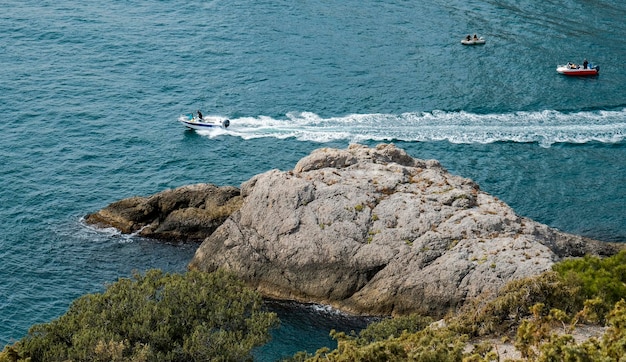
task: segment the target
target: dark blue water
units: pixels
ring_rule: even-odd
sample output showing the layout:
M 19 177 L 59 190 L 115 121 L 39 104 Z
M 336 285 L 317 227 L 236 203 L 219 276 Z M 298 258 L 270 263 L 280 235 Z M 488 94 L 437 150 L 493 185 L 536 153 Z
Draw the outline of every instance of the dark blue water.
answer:
M 118 1 L 99 2 L 4 0 L 0 14 L 0 314 L 0 345 L 22 338 L 31 324 L 46 322 L 62 314 L 72 300 L 86 293 L 101 291 L 105 284 L 150 268 L 184 272 L 196 245 L 172 245 L 85 227 L 80 218 L 116 200 L 198 182 L 237 186 L 254 175 L 272 169 L 290 170 L 299 159 L 319 147 L 345 147 L 350 143 L 394 142 L 415 157 L 437 159 L 452 172 L 476 180 L 484 190 L 507 202 L 520 214 L 565 231 L 607 241 L 626 242 L 626 42 L 626 3 L 615 1 L 569 0 L 555 1 L 435 1 L 429 2 L 332 0 L 313 2 L 250 1 L 235 4 L 211 1 Z M 284 320 L 272 343 L 256 351 L 257 360 L 270 361 L 303 349 L 310 351 L 331 343 L 328 330 L 361 328 L 361 323 L 322 308 L 273 306 Z M 186 131 L 175 119 L 198 109 L 232 119 L 227 131 L 195 132 Z M 602 68 L 598 77 L 577 79 L 556 74 L 555 67 L 569 61 L 582 63 L 583 57 Z M 486 37 L 487 44 L 475 47 L 461 46 L 460 39 L 469 33 Z

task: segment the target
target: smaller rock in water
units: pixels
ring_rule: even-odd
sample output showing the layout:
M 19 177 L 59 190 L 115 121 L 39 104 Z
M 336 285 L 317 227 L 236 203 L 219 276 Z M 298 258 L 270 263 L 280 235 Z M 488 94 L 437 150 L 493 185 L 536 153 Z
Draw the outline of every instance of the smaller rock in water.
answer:
M 114 227 L 125 233 L 131 233 L 138 232 L 141 236 L 165 240 L 190 241 L 201 241 L 213 233 L 234 211 L 238 210 L 242 203 L 242 199 L 239 189 L 231 186 L 221 187 L 210 184 L 195 184 L 164 191 L 149 197 L 131 197 L 111 204 L 95 213 L 86 216 L 86 223 L 109 227 Z

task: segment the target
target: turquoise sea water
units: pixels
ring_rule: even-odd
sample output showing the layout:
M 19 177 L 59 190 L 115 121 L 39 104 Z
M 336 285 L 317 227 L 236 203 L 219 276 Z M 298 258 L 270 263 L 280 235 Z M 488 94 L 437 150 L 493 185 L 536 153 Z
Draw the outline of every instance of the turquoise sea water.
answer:
M 183 272 L 197 245 L 162 243 L 84 226 L 82 217 L 120 199 L 199 182 L 238 186 L 253 175 L 272 169 L 290 170 L 299 159 L 319 147 L 345 147 L 353 141 L 372 145 L 392 141 L 416 158 L 437 159 L 451 172 L 474 179 L 485 190 L 511 205 L 518 213 L 565 231 L 607 241 L 626 242 L 626 31 L 626 3 L 619 1 L 567 0 L 538 2 L 530 0 L 448 1 L 246 1 L 236 3 L 213 1 L 56 1 L 4 0 L 0 5 L 0 339 L 2 345 L 23 337 L 32 324 L 46 322 L 64 313 L 71 301 L 85 293 L 101 291 L 106 283 L 151 268 Z M 284 322 L 271 343 L 254 352 L 258 361 L 269 361 L 305 349 L 311 352 L 324 345 L 333 346 L 327 332 L 332 328 L 349 330 L 362 327 L 364 323 L 319 306 L 271 305 Z M 186 131 L 175 119 L 196 110 L 231 118 L 231 128 L 209 132 Z M 600 77 L 572 79 L 555 73 L 557 64 L 580 62 L 585 58 L 601 67 Z M 488 39 L 484 46 L 461 46 L 461 37 L 475 33 Z

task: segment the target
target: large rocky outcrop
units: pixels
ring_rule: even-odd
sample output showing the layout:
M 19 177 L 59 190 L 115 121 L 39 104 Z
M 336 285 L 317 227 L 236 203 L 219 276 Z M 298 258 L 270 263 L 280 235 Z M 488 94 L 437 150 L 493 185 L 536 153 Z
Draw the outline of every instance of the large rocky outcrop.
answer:
M 185 241 L 200 241 L 211 235 L 216 228 L 220 226 L 227 217 L 241 206 L 242 200 L 239 189 L 231 186 L 219 187 L 209 184 L 195 184 L 161 192 L 149 197 L 131 197 L 111 204 L 95 213 L 86 216 L 86 223 L 109 227 L 114 227 L 125 233 L 136 233 L 142 236 L 159 239 Z
M 353 144 L 347 150 L 320 149 L 300 161 L 291 172 L 273 170 L 256 176 L 242 185 L 243 205 L 200 245 L 189 267 L 207 271 L 225 268 L 233 271 L 268 297 L 329 304 L 348 312 L 373 315 L 403 314 L 416 311 L 438 316 L 473 297 L 492 294 L 510 280 L 537 274 L 548 269 L 561 258 L 589 253 L 607 255 L 616 253 L 617 246 L 563 233 L 518 215 L 502 201 L 484 192 L 471 180 L 450 174 L 436 161 L 414 159 L 393 145 L 383 144 L 373 148 Z

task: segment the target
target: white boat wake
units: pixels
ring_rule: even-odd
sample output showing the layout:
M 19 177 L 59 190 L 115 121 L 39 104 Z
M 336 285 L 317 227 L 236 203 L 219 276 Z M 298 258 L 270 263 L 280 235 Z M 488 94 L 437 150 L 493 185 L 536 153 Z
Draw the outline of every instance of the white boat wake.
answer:
M 474 114 L 461 111 L 457 112 L 440 111 L 397 114 L 354 114 L 341 117 L 323 118 L 313 113 L 288 113 L 285 120 L 262 116 L 231 119 L 231 126 L 226 131 L 202 133 L 212 137 L 223 134 L 240 137 L 244 139 L 267 138 L 294 138 L 302 141 L 325 142 L 344 140 L 358 142 L 367 140 L 382 141 L 448 141 L 453 143 L 534 142 L 546 147 L 556 143 L 586 143 L 590 142 L 617 143 L 625 140 L 626 130 L 626 109 L 611 111 L 587 111 L 567 113 L 557 111 L 521 112 L 498 114 Z

